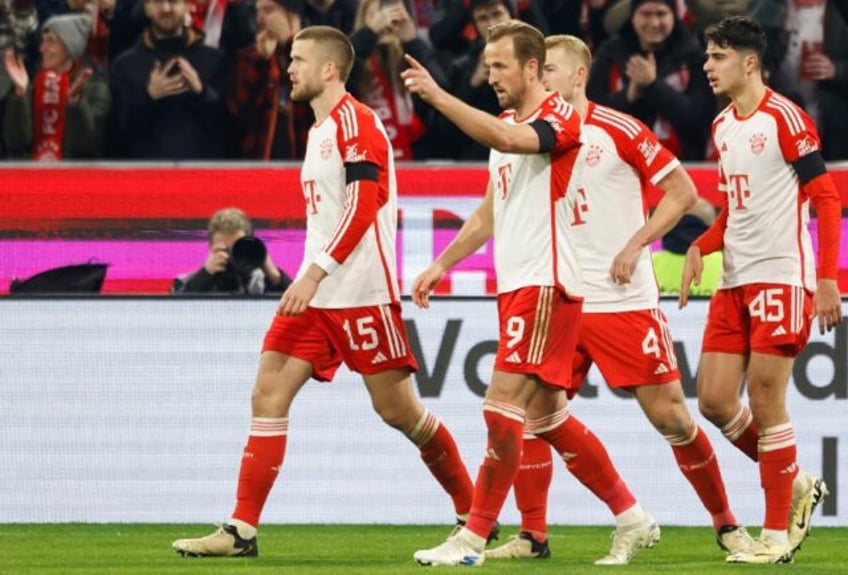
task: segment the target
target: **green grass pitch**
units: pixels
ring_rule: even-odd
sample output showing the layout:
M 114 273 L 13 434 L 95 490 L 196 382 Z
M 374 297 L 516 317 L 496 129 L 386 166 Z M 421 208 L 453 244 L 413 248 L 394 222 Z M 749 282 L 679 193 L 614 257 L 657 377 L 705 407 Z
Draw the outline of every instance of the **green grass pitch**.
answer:
M 417 566 L 411 559 L 414 550 L 436 545 L 447 535 L 450 526 L 338 525 L 264 525 L 259 540 L 260 557 L 250 559 L 179 558 L 170 548 L 171 539 L 207 535 L 214 527 L 202 525 L 107 524 L 1 524 L 0 529 L 0 574 L 18 575 L 173 574 L 247 574 L 252 575 L 279 574 L 389 574 L 394 575 L 456 572 L 465 568 L 428 568 Z M 550 533 L 552 560 L 489 561 L 477 572 L 521 574 L 565 574 L 574 575 L 612 571 L 629 575 L 663 573 L 708 575 L 714 573 L 784 573 L 801 574 L 848 573 L 848 528 L 816 528 L 797 555 L 793 566 L 757 566 L 724 564 L 724 555 L 715 544 L 711 530 L 704 528 L 663 527 L 662 541 L 653 549 L 643 551 L 628 567 L 594 567 L 593 560 L 604 555 L 608 547 L 610 527 L 553 526 Z M 513 527 L 504 526 L 501 541 L 517 530 Z

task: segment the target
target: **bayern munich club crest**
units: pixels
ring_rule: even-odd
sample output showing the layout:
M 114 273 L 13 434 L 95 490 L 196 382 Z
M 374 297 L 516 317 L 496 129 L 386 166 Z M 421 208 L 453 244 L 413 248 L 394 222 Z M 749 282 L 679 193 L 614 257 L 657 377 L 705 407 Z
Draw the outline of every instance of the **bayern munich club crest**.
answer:
M 763 134 L 758 132 L 751 136 L 749 140 L 750 148 L 752 153 L 756 155 L 760 155 L 764 151 L 766 142 L 766 138 Z
M 586 163 L 589 167 L 593 167 L 599 164 L 602 156 L 603 151 L 599 146 L 590 144 L 586 159 Z
M 326 160 L 330 158 L 333 148 L 333 143 L 331 139 L 327 138 L 321 143 L 320 148 L 320 155 L 322 160 Z

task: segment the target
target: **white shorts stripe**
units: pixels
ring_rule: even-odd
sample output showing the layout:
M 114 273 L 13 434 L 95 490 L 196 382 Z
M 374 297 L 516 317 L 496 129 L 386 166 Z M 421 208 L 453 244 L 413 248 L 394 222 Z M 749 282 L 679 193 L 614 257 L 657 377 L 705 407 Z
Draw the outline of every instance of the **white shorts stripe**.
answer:
M 530 340 L 528 356 L 528 363 L 539 364 L 541 363 L 549 332 L 554 288 L 550 286 L 542 286 L 540 289 L 534 322 L 533 332 Z
M 393 317 L 390 308 L 385 305 L 380 305 L 380 311 L 388 340 L 390 350 L 390 354 L 393 359 L 400 357 L 406 354 L 405 346 L 396 326 L 393 321 Z
M 389 323 L 396 339 L 398 351 L 398 356 L 396 357 L 401 357 L 407 355 L 407 350 L 405 342 L 398 325 L 394 322 L 394 317 L 391 313 L 391 310 L 389 306 L 384 306 L 389 317 Z
M 387 313 L 386 306 L 382 305 L 379 308 L 382 321 L 389 348 L 390 355 L 393 359 L 398 357 L 397 350 L 397 344 L 390 319 Z
M 674 349 L 673 339 L 670 332 L 669 327 L 662 313 L 658 310 L 654 308 L 651 312 L 660 330 L 661 339 L 665 354 L 668 359 L 670 368 L 675 370 L 678 366 Z

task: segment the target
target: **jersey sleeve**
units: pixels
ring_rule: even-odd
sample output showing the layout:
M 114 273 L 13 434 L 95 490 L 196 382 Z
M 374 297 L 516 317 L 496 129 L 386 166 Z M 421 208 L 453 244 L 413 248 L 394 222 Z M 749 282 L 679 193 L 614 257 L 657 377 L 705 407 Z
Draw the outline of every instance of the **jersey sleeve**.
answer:
M 658 141 L 657 137 L 646 125 L 634 118 L 626 118 L 633 123 L 628 124 L 629 130 L 615 128 L 608 130 L 616 145 L 620 156 L 638 172 L 643 180 L 647 180 L 656 185 L 673 170 L 681 164 L 678 158 Z
M 346 104 L 339 109 L 337 143 L 342 155 L 346 173 L 345 201 L 342 213 L 330 239 L 314 262 L 329 274 L 347 259 L 376 220 L 379 208 L 386 202 L 387 190 L 379 185 L 380 175 L 387 173 L 389 147 L 385 135 L 378 129 L 374 115 Z
M 787 163 L 793 163 L 802 157 L 821 150 L 821 141 L 814 122 L 806 113 L 796 105 L 783 98 L 774 97 L 769 107 L 777 112 L 773 114 L 776 119 L 779 144 L 783 156 Z
M 539 118 L 549 124 L 553 130 L 555 141 L 551 151 L 564 151 L 579 146 L 583 143 L 581 127 L 582 123 L 578 113 L 572 107 L 559 97 L 549 99 Z

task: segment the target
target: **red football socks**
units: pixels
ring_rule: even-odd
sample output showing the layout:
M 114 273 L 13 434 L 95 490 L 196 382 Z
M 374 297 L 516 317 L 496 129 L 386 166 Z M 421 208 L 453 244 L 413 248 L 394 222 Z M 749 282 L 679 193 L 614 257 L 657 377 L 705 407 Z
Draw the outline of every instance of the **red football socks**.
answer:
M 259 524 L 259 520 L 263 507 L 281 467 L 285 451 L 287 436 L 288 418 L 253 418 L 250 434 L 243 454 L 239 476 L 237 492 L 237 502 L 232 517 L 255 527 Z

